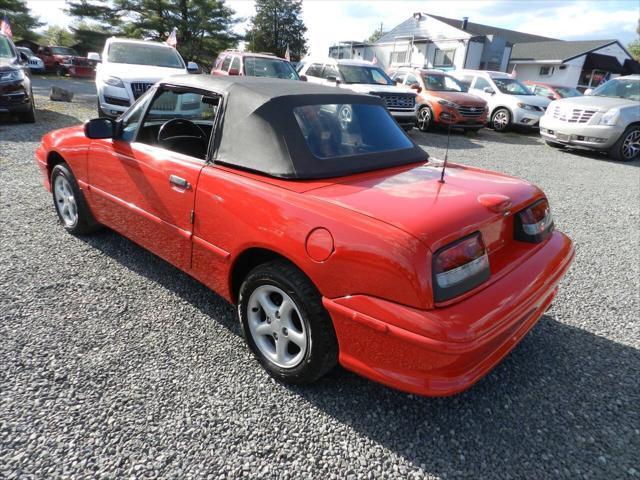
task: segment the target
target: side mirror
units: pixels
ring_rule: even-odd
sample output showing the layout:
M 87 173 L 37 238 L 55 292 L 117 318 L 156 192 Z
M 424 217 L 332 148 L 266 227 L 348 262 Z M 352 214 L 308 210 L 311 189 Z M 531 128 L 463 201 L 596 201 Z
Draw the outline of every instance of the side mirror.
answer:
M 325 79 L 329 82 L 336 83 L 336 85 L 341 83 L 339 79 L 335 76 L 329 76 Z
M 493 94 L 495 93 L 493 89 L 494 88 L 488 87 L 486 87 L 482 90 L 486 93 L 494 95 Z
M 415 90 L 417 94 L 421 93 L 422 89 L 418 84 L 412 84 L 410 87 L 410 89 Z
M 87 57 L 87 59 L 93 61 L 97 62 L 101 62 L 101 58 L 99 53 L 95 52 L 88 52 Z
M 92 139 L 106 139 L 114 137 L 115 129 L 115 122 L 109 118 L 95 118 L 97 119 L 92 119 L 86 122 L 84 126 L 84 132 L 86 137 Z
M 238 76 L 239 74 L 240 73 L 238 68 L 230 68 L 228 71 L 228 75 L 233 76 Z
M 593 89 L 591 88 L 589 88 L 585 90 L 584 95 L 588 95 L 587 96 L 592 94 L 593 93 Z
M 299 77 L 301 81 L 308 81 L 308 79 L 306 75 L 300 75 Z
M 190 73 L 198 73 L 199 71 L 199 67 L 197 63 L 190 61 L 187 65 L 187 71 Z
M 549 98 L 551 100 L 555 100 L 555 96 L 552 94 L 548 95 L 547 98 Z

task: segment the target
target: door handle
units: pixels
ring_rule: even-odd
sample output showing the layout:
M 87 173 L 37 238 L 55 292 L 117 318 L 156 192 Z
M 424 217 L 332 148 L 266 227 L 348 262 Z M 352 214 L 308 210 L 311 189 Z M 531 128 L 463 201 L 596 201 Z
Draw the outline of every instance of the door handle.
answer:
M 169 182 L 173 185 L 177 187 L 185 190 L 190 188 L 191 186 L 189 182 L 183 178 L 177 176 L 172 174 L 169 178 Z

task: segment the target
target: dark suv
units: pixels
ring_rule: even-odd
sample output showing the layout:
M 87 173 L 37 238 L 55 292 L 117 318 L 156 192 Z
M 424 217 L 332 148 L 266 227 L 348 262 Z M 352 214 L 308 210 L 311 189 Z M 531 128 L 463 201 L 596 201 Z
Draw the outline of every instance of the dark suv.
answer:
M 218 56 L 211 71 L 211 75 L 234 75 L 277 78 L 295 80 L 302 80 L 296 71 L 291 62 L 268 53 L 260 53 L 242 52 L 235 50 L 226 50 Z
M 12 41 L 6 35 L 0 34 L 0 113 L 7 113 L 16 115 L 20 121 L 27 123 L 31 123 L 35 122 L 35 108 L 32 91 L 30 75 L 27 62 L 28 60 L 24 54 L 18 53 Z

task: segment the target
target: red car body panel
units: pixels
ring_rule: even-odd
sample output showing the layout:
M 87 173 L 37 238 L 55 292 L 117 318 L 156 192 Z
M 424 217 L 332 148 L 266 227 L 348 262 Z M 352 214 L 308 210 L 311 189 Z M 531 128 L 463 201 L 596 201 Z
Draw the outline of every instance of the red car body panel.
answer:
M 43 62 L 46 72 L 55 72 L 58 65 L 64 66 L 66 72 L 72 77 L 93 78 L 95 74 L 95 66 L 86 57 L 54 54 L 51 50 L 51 46 L 39 47 L 37 55 Z
M 111 140 L 88 140 L 79 126 L 46 134 L 35 155 L 48 189 L 51 164 L 61 157 L 70 165 L 96 219 L 190 274 L 234 304 L 237 300 L 233 282 L 234 267 L 245 253 L 257 248 L 272 251 L 290 260 L 314 282 L 334 323 L 340 349 L 339 361 L 345 368 L 395 388 L 422 395 L 448 395 L 466 389 L 482 377 L 514 347 L 547 309 L 573 256 L 572 242 L 558 231 L 540 244 L 513 241 L 513 212 L 544 196 L 539 189 L 519 180 L 499 174 L 456 165 L 448 166 L 444 184 L 438 182 L 440 167 L 429 164 L 413 164 L 333 179 L 309 180 L 283 180 L 205 162 L 148 145 Z M 443 245 L 478 230 L 486 241 L 492 274 L 488 281 L 462 295 L 442 303 L 434 303 L 431 274 L 432 253 Z M 510 197 L 509 213 L 480 207 L 477 192 L 493 192 Z M 189 188 L 179 190 L 167 181 L 172 173 L 188 180 Z

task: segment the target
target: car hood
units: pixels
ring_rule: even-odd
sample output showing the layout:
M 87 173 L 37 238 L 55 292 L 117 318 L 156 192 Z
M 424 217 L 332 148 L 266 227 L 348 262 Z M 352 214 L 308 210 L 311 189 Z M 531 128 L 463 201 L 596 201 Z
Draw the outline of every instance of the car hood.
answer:
M 5 70 L 9 69 L 13 69 L 20 68 L 18 64 L 16 62 L 14 58 L 0 58 L 0 68 Z
M 411 93 L 415 94 L 415 92 L 409 92 L 406 90 L 393 85 L 369 84 L 340 84 L 341 87 L 352 90 L 359 93 L 379 92 L 398 93 Z
M 424 91 L 425 95 L 429 95 L 435 98 L 441 98 L 459 105 L 472 106 L 485 106 L 486 102 L 482 99 L 474 95 L 467 93 L 455 92 L 433 91 Z
M 595 110 L 604 111 L 608 110 L 612 108 L 617 108 L 629 106 L 637 106 L 639 102 L 631 100 L 619 98 L 595 96 L 583 96 L 579 97 L 575 97 L 558 100 L 553 102 L 554 106 L 560 106 L 564 108 L 570 108 L 574 107 L 581 108 L 587 108 Z
M 101 63 L 98 68 L 101 74 L 107 76 L 112 76 L 117 77 L 123 80 L 142 80 L 154 83 L 167 77 L 174 75 L 182 74 L 186 73 L 186 69 L 169 68 L 163 67 L 139 65 L 115 63 Z
M 439 183 L 442 167 L 431 159 L 428 164 L 378 171 L 307 191 L 305 194 L 355 211 L 399 228 L 423 241 L 428 246 L 435 249 L 450 241 L 452 235 L 473 232 L 483 225 L 503 216 L 504 211 L 493 211 L 480 203 L 479 195 L 498 194 L 507 197 L 511 204 L 510 211 L 516 211 L 543 194 L 538 188 L 521 180 L 500 174 L 453 164 L 447 166 L 444 183 Z
M 551 103 L 551 100 L 545 97 L 540 96 L 536 95 L 516 95 L 502 94 L 503 97 L 507 97 L 511 99 L 514 104 L 520 102 L 530 105 L 541 107 L 544 109 Z

